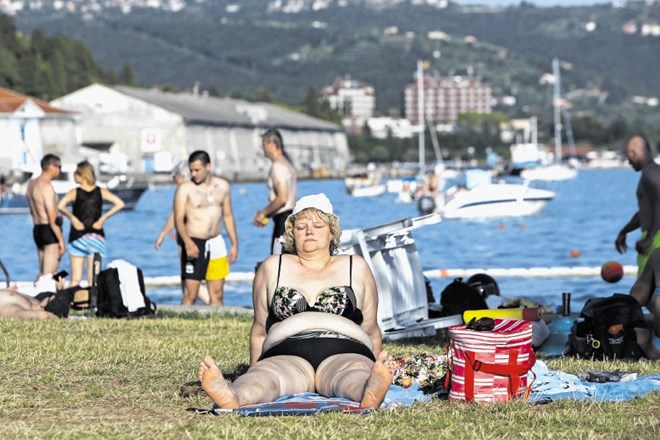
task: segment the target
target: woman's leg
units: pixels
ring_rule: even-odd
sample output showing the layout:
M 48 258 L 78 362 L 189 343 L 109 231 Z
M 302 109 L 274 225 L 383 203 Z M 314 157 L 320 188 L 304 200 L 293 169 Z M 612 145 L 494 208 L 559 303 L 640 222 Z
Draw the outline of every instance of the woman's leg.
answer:
M 94 268 L 94 255 L 90 255 L 86 257 L 85 256 L 83 261 L 86 260 L 87 264 L 87 276 L 88 286 L 92 286 L 93 284 Z
M 85 257 L 79 256 L 70 256 L 71 275 L 71 279 L 70 286 L 75 286 L 79 285 L 82 278 L 84 262 Z
M 387 358 L 387 351 L 381 351 L 375 363 L 363 355 L 349 353 L 332 356 L 323 361 L 319 366 L 316 372 L 316 389 L 320 394 L 330 397 L 334 396 L 347 398 L 360 403 L 362 408 L 377 408 L 383 401 L 392 380 L 392 374 L 385 362 Z
M 243 375 L 237 378 L 231 385 L 227 383 L 212 357 L 206 356 L 200 364 L 199 376 L 203 389 L 219 407 L 232 409 L 243 405 L 270 402 L 282 396 L 290 394 L 314 391 L 314 371 L 311 365 L 302 358 L 294 356 L 276 356 L 259 361 L 254 365 Z

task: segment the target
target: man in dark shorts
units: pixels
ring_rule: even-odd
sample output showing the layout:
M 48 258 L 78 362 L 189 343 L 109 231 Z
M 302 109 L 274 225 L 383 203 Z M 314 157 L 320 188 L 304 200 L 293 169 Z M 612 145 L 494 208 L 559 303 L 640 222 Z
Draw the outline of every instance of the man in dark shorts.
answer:
M 269 190 L 268 205 L 254 214 L 253 224 L 258 227 L 265 227 L 272 217 L 273 231 L 271 242 L 271 254 L 282 254 L 282 245 L 280 239 L 284 234 L 285 221 L 291 213 L 297 197 L 296 190 L 297 173 L 284 151 L 284 146 L 281 134 L 278 130 L 271 129 L 262 134 L 262 148 L 266 156 L 272 163 L 267 182 Z
M 46 154 L 41 161 L 42 174 L 29 182 L 26 195 L 29 205 L 34 225 L 33 230 L 33 238 L 38 251 L 39 271 L 38 277 L 45 274 L 57 272 L 59 261 L 65 250 L 65 244 L 62 232 L 62 219 L 57 212 L 58 198 L 51 182 L 60 175 L 61 167 L 61 159 L 53 154 Z
M 235 263 L 238 253 L 238 242 L 231 202 L 231 189 L 228 181 L 212 175 L 212 168 L 208 153 L 198 150 L 191 154 L 188 161 L 191 176 L 190 180 L 182 183 L 177 188 L 174 201 L 174 223 L 183 243 L 181 260 L 182 266 L 181 274 L 186 286 L 183 293 L 182 304 L 194 304 L 197 298 L 201 281 L 206 280 L 211 305 L 223 305 L 224 281 L 229 272 L 229 264 Z M 221 234 L 223 223 L 232 246 L 228 250 Z

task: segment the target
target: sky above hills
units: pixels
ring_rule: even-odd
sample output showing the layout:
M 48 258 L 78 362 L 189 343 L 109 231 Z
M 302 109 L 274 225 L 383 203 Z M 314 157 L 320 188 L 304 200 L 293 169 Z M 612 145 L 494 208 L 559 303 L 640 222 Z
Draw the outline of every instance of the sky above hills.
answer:
M 613 0 L 526 0 L 527 3 L 531 3 L 540 6 L 566 6 L 589 5 L 607 3 L 611 3 Z M 454 2 L 462 4 L 500 5 L 516 5 L 521 3 L 521 0 L 453 0 Z

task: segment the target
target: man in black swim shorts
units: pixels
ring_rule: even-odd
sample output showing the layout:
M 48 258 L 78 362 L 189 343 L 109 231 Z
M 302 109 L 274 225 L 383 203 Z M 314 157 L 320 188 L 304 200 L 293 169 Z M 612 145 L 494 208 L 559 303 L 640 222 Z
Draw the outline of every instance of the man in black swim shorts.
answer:
M 38 251 L 39 269 L 38 277 L 44 274 L 57 272 L 59 261 L 65 250 L 65 244 L 62 232 L 62 219 L 58 215 L 57 207 L 58 201 L 56 193 L 51 182 L 60 175 L 61 163 L 59 157 L 48 153 L 41 161 L 42 172 L 37 178 L 30 181 L 28 185 L 26 194 L 34 224 L 33 237 Z

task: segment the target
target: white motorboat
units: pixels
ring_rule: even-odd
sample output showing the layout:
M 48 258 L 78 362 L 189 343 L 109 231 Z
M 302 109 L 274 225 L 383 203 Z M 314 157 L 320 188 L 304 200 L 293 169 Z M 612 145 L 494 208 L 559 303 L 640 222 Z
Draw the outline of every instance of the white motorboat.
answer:
M 520 177 L 525 180 L 557 181 L 573 179 L 577 177 L 577 170 L 562 164 L 553 164 L 553 165 L 534 167 L 536 168 L 527 168 L 520 172 Z
M 532 188 L 524 184 L 488 183 L 479 185 L 471 189 L 461 189 L 457 187 L 453 187 L 445 193 L 447 201 L 445 205 L 439 209 L 445 218 L 465 218 L 469 219 L 484 218 L 525 216 L 538 213 L 547 203 L 555 198 L 555 193 L 547 190 Z
M 382 184 L 371 184 L 367 185 L 358 185 L 346 188 L 349 194 L 354 197 L 369 197 L 380 196 L 386 192 L 386 185 Z

